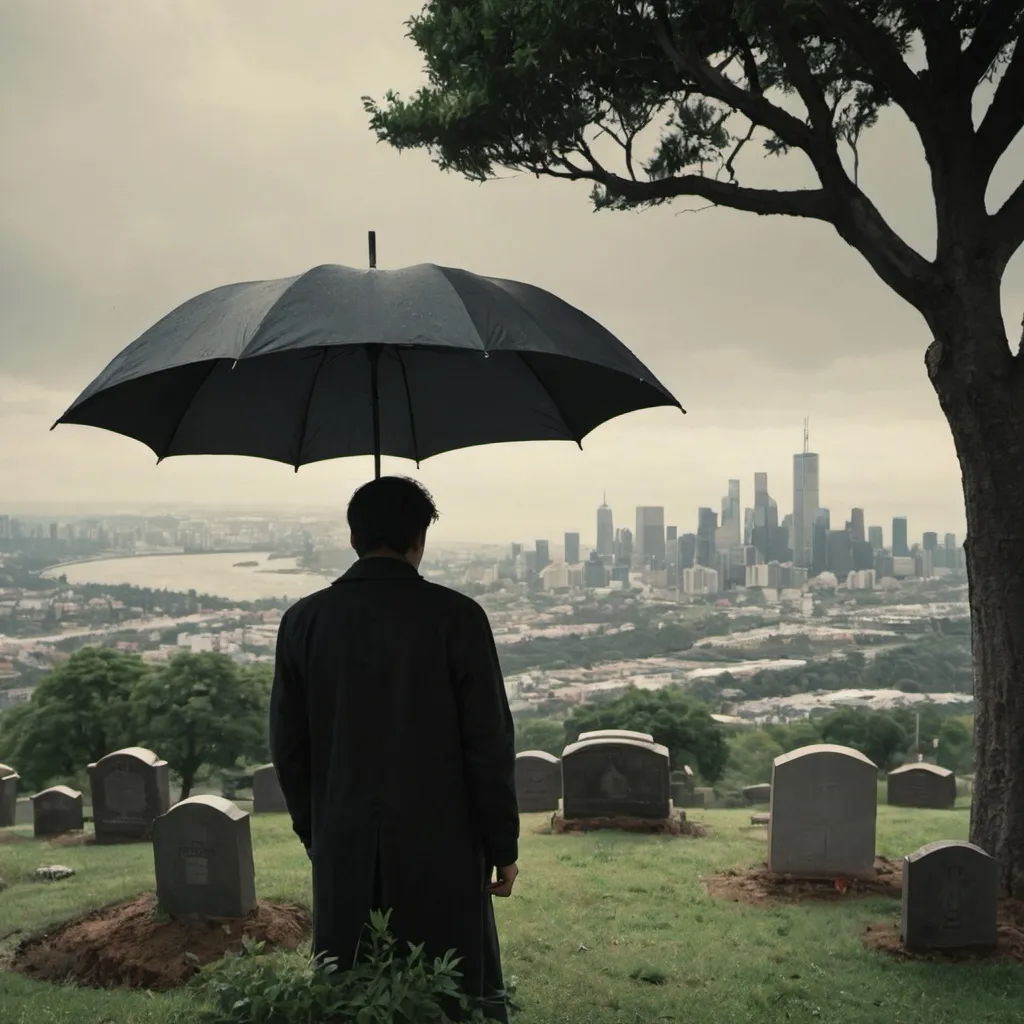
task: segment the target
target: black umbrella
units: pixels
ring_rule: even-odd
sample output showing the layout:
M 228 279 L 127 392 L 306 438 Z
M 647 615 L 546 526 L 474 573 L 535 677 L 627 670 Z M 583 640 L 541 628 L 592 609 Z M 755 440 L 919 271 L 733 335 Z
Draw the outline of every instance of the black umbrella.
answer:
M 378 477 L 381 453 L 419 461 L 452 449 L 498 442 L 554 439 L 580 441 L 596 426 L 627 411 L 680 404 L 621 342 L 587 315 L 549 293 L 529 285 L 428 264 L 396 270 L 360 270 L 325 264 L 293 278 L 227 285 L 202 294 L 180 305 L 119 354 L 57 421 L 104 428 L 142 441 L 161 459 L 176 455 L 223 454 L 254 456 L 298 466 L 333 458 L 374 453 Z

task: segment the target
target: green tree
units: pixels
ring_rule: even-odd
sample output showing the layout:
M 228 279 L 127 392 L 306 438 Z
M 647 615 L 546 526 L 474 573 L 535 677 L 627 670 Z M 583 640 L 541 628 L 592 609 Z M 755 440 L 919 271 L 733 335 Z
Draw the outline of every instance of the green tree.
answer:
M 565 724 L 566 742 L 574 742 L 582 732 L 606 729 L 627 729 L 651 734 L 656 742 L 668 748 L 672 765 L 675 769 L 689 763 L 710 784 L 717 782 L 725 768 L 728 756 L 724 732 L 712 719 L 706 706 L 690 701 L 674 688 L 668 687 L 655 692 L 632 688 L 616 699 L 575 708 Z
M 258 675 L 241 670 L 228 656 L 215 653 L 182 654 L 175 657 L 167 667 L 151 674 L 141 682 L 136 692 L 137 732 L 147 746 L 158 752 L 181 779 L 181 800 L 189 796 L 197 774 L 201 767 L 229 769 L 241 758 L 265 758 L 267 753 L 267 701 Z
M 913 741 L 901 724 L 891 714 L 857 709 L 844 709 L 826 717 L 821 724 L 821 737 L 824 742 L 851 747 L 865 754 L 883 771 L 890 771 L 907 760 L 908 748 Z
M 993 172 L 1024 125 L 1024 9 L 1018 0 L 519 0 L 433 0 L 409 23 L 410 35 L 426 61 L 427 85 L 406 101 L 389 92 L 383 104 L 364 100 L 375 134 L 398 149 L 427 148 L 441 168 L 483 182 L 505 169 L 591 183 L 594 205 L 601 209 L 634 210 L 688 197 L 749 213 L 794 216 L 829 226 L 860 254 L 888 287 L 918 311 L 932 340 L 925 355 L 927 372 L 952 432 L 964 485 L 977 702 L 972 840 L 1000 859 L 1002 890 L 1024 896 L 1024 704 L 1019 697 L 1024 651 L 1016 636 L 1024 611 L 1024 541 L 1018 523 L 1024 488 L 1020 454 L 1024 446 L 1024 346 L 1012 347 L 1000 305 L 1005 268 L 1024 241 L 1024 182 L 1015 168 L 1006 182 L 993 181 Z M 920 253 L 895 231 L 860 186 L 858 143 L 887 107 L 900 108 L 920 142 L 931 180 L 936 228 L 934 255 Z M 763 189 L 740 183 L 742 149 L 759 143 L 771 156 L 795 155 L 818 179 L 812 188 Z
M 757 784 L 771 781 L 774 759 L 790 750 L 775 737 L 763 729 L 744 729 L 728 737 L 728 767 L 731 777 L 735 776 L 738 786 Z
M 516 719 L 515 725 L 517 753 L 529 750 L 540 750 L 560 757 L 565 745 L 565 728 L 563 722 L 554 718 L 525 717 Z
M 80 777 L 88 764 L 121 747 L 138 743 L 138 738 L 133 732 L 135 717 L 133 702 L 138 686 L 150 671 L 139 657 L 100 647 L 84 647 L 45 676 L 25 708 L 4 712 L 2 732 L 5 752 L 28 785 L 37 789 L 55 781 Z

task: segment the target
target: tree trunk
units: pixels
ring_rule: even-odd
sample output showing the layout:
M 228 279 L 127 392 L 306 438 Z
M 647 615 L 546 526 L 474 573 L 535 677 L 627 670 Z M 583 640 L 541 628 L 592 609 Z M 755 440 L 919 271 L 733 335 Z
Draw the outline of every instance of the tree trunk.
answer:
M 1019 357 L 1010 351 L 1000 311 L 998 273 L 950 290 L 941 308 L 928 318 L 936 337 L 925 358 L 929 373 L 952 432 L 962 473 L 967 525 L 966 553 L 970 595 L 975 705 L 974 752 L 975 769 L 970 840 L 999 860 L 1002 895 L 1024 898 L 1024 377 Z

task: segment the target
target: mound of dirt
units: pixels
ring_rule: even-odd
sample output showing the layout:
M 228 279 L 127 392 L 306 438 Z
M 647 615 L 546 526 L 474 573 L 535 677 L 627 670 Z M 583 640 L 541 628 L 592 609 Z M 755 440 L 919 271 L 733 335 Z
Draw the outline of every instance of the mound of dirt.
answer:
M 895 899 L 901 899 L 902 879 L 901 863 L 878 857 L 875 863 L 875 877 L 863 879 L 808 880 L 769 872 L 765 864 L 745 871 L 735 870 L 703 879 L 707 892 L 714 897 L 757 906 L 808 901 L 831 901 L 844 899 L 882 896 Z
M 47 838 L 46 845 L 53 847 L 61 848 L 84 845 L 95 845 L 95 835 L 81 831 L 74 831 L 72 832 L 64 833 Z
M 199 967 L 241 949 L 243 936 L 266 943 L 267 948 L 294 950 L 311 931 L 310 915 L 300 907 L 261 902 L 247 918 L 230 921 L 168 919 L 157 911 L 155 894 L 146 894 L 126 903 L 108 907 L 62 924 L 47 933 L 26 938 L 16 948 L 9 968 L 34 979 L 58 982 L 70 981 L 87 987 L 116 987 L 167 990 L 184 984 Z
M 566 819 L 557 813 L 551 820 L 550 831 L 556 834 L 602 830 L 611 830 L 650 834 L 697 837 L 706 836 L 706 828 L 693 822 L 674 816 L 664 819 L 647 819 L 631 817 L 600 817 L 573 819 Z
M 13 844 L 28 841 L 28 837 L 15 832 L 4 829 L 0 831 L 0 845 L 9 844 Z
M 975 950 L 969 949 L 934 951 L 923 953 L 912 953 L 902 947 L 898 922 L 880 922 L 867 926 L 862 937 L 865 948 L 883 952 L 895 959 L 906 962 L 927 962 L 947 964 L 968 963 L 992 959 L 1008 959 L 1024 964 L 1024 902 L 1006 901 L 1000 905 L 998 913 L 997 946 L 991 950 Z

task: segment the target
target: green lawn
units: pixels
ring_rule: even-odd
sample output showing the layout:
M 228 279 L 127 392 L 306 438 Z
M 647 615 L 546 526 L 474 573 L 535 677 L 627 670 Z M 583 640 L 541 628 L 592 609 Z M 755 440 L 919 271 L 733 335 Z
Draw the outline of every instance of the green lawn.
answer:
M 748 827 L 749 811 L 690 812 L 711 827 L 705 839 L 675 839 L 606 833 L 561 836 L 536 834 L 545 816 L 524 817 L 520 883 L 515 897 L 497 904 L 507 975 L 515 977 L 523 1008 L 519 1023 L 636 1024 L 659 1021 L 863 1024 L 975 1024 L 1024 1020 L 1024 968 L 1012 964 L 948 965 L 900 963 L 862 948 L 860 936 L 865 924 L 898 917 L 898 902 L 881 898 L 759 908 L 710 899 L 699 878 L 764 860 L 765 829 Z M 51 848 L 34 842 L 0 845 L 0 874 L 11 886 L 0 894 L 0 935 L 7 950 L 17 941 L 13 928 L 26 933 L 81 912 L 152 888 L 152 853 L 148 846 Z M 35 983 L 9 973 L 0 973 L 0 1020 L 5 1024 L 183 1023 L 195 1019 L 189 995 L 83 991 Z M 285 820 L 277 816 L 253 818 L 258 893 L 261 897 L 309 904 L 309 866 Z M 931 840 L 967 837 L 967 809 L 938 812 L 879 807 L 879 854 L 896 858 Z M 38 865 L 66 863 L 79 873 L 65 882 L 35 883 L 25 877 Z M 630 978 L 639 971 L 661 980 L 660 985 Z

